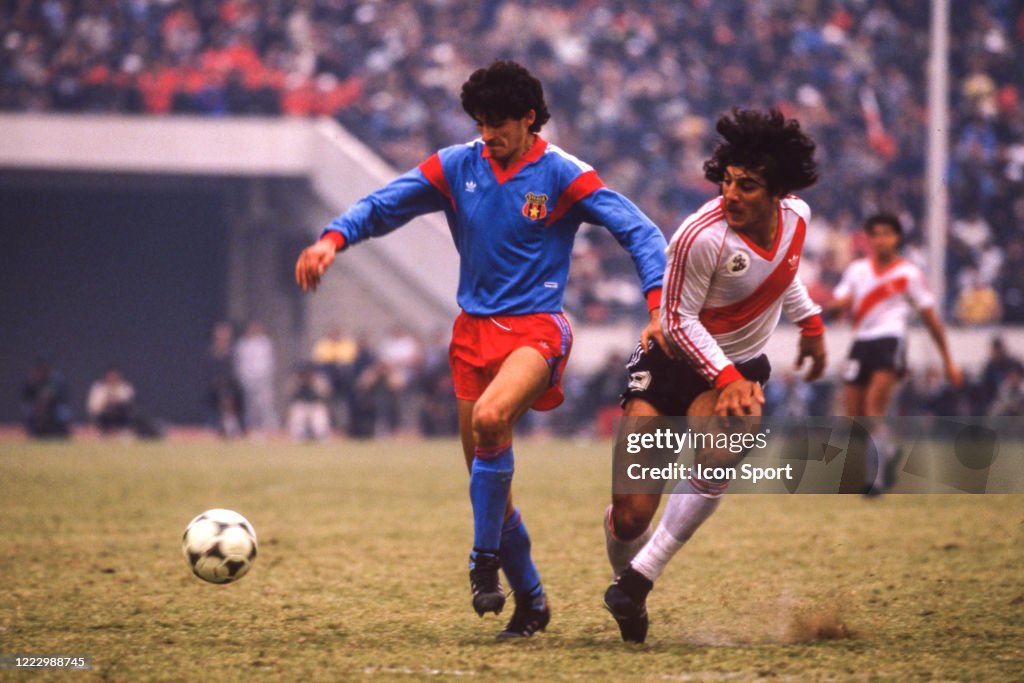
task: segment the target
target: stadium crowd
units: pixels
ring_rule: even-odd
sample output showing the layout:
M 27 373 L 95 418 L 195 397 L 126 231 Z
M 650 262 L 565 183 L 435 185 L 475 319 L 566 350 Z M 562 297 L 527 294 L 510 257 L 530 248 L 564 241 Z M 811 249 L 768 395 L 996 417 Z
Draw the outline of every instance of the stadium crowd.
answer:
M 604 0 L 363 0 L 41 0 L 13 0 L 0 5 L 0 111 L 334 117 L 400 170 L 414 166 L 439 147 L 476 137 L 476 130 L 459 107 L 457 91 L 469 71 L 501 55 L 525 62 L 544 82 L 553 117 L 544 134 L 570 149 L 582 149 L 608 185 L 630 197 L 667 233 L 712 194 L 700 164 L 709 155 L 715 118 L 732 106 L 774 106 L 799 119 L 818 143 L 823 182 L 805 194 L 816 211 L 801 273 L 816 300 L 826 303 L 845 265 L 865 251 L 860 218 L 881 209 L 897 213 L 908 230 L 906 256 L 923 263 L 921 220 L 925 213 L 924 172 L 929 15 L 921 3 L 910 0 L 836 0 L 640 3 Z M 944 313 L 964 325 L 1024 322 L 1024 71 L 1024 3 L 1012 0 L 952 0 L 950 168 L 951 220 Z M 644 314 L 629 260 L 604 230 L 586 230 L 577 244 L 566 307 L 578 320 L 598 322 Z M 433 391 L 447 391 L 438 342 L 406 341 L 394 352 L 414 360 L 399 374 L 367 356 L 361 376 L 375 412 L 371 426 L 354 426 L 361 407 L 347 405 L 348 429 L 388 429 L 402 419 L 414 430 L 429 432 L 420 419 L 395 417 L 388 396 L 402 386 L 426 409 L 449 402 L 429 400 Z M 615 381 L 599 373 L 567 388 L 576 413 L 594 415 L 619 391 Z M 1004 369 L 997 385 L 979 377 L 975 395 L 954 397 L 955 409 L 986 412 L 1014 371 Z M 906 395 L 951 409 L 925 374 L 910 383 Z M 785 406 L 818 405 L 827 390 L 812 397 L 779 395 Z M 358 380 L 330 375 L 330 396 L 337 396 Z M 315 401 L 325 393 L 296 377 L 296 385 Z M 429 416 L 438 430 L 450 428 L 451 415 Z
M 439 147 L 476 136 L 453 95 L 468 72 L 500 55 L 527 62 L 546 85 L 553 115 L 547 133 L 569 149 L 582 148 L 608 184 L 632 198 L 668 233 L 710 194 L 701 171 L 716 117 L 733 105 L 775 106 L 800 119 L 819 143 L 824 182 L 806 195 L 818 214 L 806 248 L 805 277 L 817 299 L 825 301 L 843 266 L 860 251 L 859 218 L 880 209 L 898 213 L 910 229 L 910 256 L 922 260 L 920 223 L 927 199 L 923 193 L 929 15 L 922 4 L 908 0 L 870 0 L 637 3 L 589 0 L 470 1 L 228 0 L 14 0 L 0 8 L 0 110 L 164 114 L 334 116 L 398 168 L 413 167 Z M 950 181 L 952 214 L 945 311 L 964 324 L 1024 321 L 1024 70 L 1020 69 L 1024 6 L 1010 0 L 954 0 L 950 56 L 952 113 Z M 640 310 L 625 258 L 596 229 L 580 240 L 567 307 L 581 319 L 598 321 Z

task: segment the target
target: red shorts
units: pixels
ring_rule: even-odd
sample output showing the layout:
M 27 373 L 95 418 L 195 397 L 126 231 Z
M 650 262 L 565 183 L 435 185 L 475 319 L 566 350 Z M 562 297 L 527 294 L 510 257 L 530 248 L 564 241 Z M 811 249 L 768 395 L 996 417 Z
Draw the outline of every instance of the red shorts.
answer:
M 462 312 L 455 320 L 449 354 L 456 396 L 464 400 L 477 400 L 497 374 L 504 360 L 517 348 L 528 347 L 538 350 L 543 356 L 551 369 L 550 387 L 531 406 L 537 410 L 550 410 L 563 403 L 564 397 L 561 386 L 562 375 L 570 353 L 573 339 L 570 325 L 563 314 L 544 313 L 510 316 L 473 316 Z

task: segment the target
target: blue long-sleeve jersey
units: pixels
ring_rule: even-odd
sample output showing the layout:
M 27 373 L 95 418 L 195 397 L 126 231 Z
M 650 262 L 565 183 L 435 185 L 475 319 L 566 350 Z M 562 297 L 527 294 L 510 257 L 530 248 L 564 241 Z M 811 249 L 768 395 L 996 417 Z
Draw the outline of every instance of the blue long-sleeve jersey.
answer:
M 489 157 L 487 147 L 479 140 L 442 149 L 419 166 L 362 199 L 330 223 L 323 233 L 338 231 L 348 246 L 370 237 L 382 236 L 420 215 L 443 210 L 460 257 L 460 274 L 457 298 L 460 308 L 472 315 L 512 315 L 561 311 L 575 233 L 583 221 L 606 226 L 633 259 L 645 293 L 661 285 L 665 264 L 666 241 L 658 228 L 629 199 L 605 187 L 595 171 L 589 166 L 539 137 L 528 153 L 514 166 L 504 170 Z

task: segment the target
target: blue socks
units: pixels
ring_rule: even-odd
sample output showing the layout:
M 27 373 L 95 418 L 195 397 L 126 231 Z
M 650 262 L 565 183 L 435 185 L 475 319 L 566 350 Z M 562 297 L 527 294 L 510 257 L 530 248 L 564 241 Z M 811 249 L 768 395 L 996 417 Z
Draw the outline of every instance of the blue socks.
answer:
M 535 608 L 540 609 L 544 604 L 544 594 L 538 570 L 532 560 L 530 552 L 531 544 L 529 535 L 518 509 L 515 508 L 512 516 L 504 523 L 501 534 L 500 554 L 502 565 L 512 590 L 518 594 L 528 596 L 533 599 Z
M 499 556 L 510 586 L 514 592 L 533 598 L 539 609 L 544 603 L 544 594 L 538 571 L 531 558 L 531 542 L 527 529 L 517 508 L 506 522 L 504 516 L 514 470 L 514 458 L 512 448 L 511 444 L 495 449 L 477 449 L 470 473 L 470 494 L 474 518 L 474 546 L 471 560 L 479 553 L 487 553 Z
M 474 555 L 479 552 L 488 553 L 497 555 L 500 547 L 502 526 L 514 469 L 514 460 L 511 444 L 494 449 L 476 449 L 476 456 L 472 464 L 470 476 L 470 495 L 474 519 Z

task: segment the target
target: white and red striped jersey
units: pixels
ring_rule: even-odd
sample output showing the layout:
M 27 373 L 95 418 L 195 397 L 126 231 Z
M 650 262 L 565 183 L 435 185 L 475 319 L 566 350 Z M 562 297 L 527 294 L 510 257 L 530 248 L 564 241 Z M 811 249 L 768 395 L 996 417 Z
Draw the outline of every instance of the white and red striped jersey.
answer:
M 855 329 L 855 339 L 862 340 L 890 337 L 904 338 L 910 316 L 914 311 L 935 307 L 935 300 L 927 286 L 924 274 L 919 267 L 903 259 L 897 259 L 881 271 L 870 258 L 854 260 L 848 267 L 832 295 L 838 299 L 852 297 L 852 310 Z
M 684 221 L 672 238 L 667 249 L 667 265 L 660 322 L 671 344 L 683 352 L 695 369 L 712 383 L 730 365 L 748 360 L 761 354 L 783 311 L 792 321 L 820 320 L 821 307 L 812 300 L 797 274 L 805 234 L 810 218 L 810 209 L 804 201 L 791 195 L 780 200 L 775 244 L 767 251 L 727 225 L 721 196 L 712 200 Z

